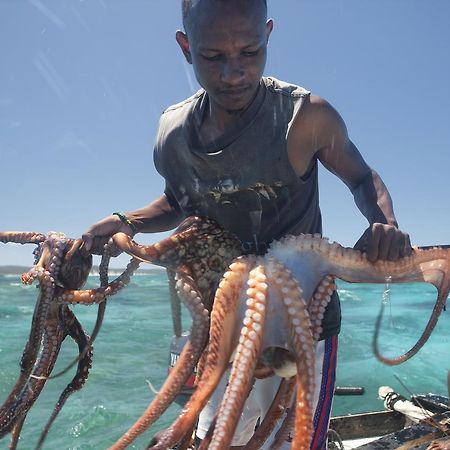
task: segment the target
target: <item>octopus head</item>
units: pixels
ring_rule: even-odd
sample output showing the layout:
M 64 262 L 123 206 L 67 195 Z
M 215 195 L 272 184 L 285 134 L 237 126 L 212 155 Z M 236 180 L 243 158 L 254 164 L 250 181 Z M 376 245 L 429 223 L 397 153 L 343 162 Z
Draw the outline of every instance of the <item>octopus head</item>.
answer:
M 92 267 L 92 255 L 85 253 L 81 247 L 81 240 L 76 240 L 69 243 L 64 251 L 61 267 L 58 276 L 58 280 L 61 284 L 61 285 L 67 289 L 80 289 L 85 283 Z

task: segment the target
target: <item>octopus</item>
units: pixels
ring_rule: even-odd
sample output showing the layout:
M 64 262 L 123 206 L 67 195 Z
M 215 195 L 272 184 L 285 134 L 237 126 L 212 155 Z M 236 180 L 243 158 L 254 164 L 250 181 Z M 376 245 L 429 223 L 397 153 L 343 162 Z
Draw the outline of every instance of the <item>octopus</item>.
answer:
M 325 309 L 335 288 L 334 278 L 357 283 L 379 283 L 424 282 L 433 284 L 438 292 L 436 303 L 424 331 L 414 346 L 402 355 L 394 358 L 385 357 L 380 353 L 375 335 L 374 350 L 376 355 L 384 364 L 394 365 L 399 364 L 414 356 L 426 342 L 437 322 L 450 290 L 450 250 L 446 248 L 416 248 L 412 255 L 395 262 L 381 261 L 371 263 L 363 252 L 341 246 L 317 235 L 287 236 L 274 243 L 264 256 L 240 255 L 229 264 L 215 292 L 213 301 L 204 297 L 188 265 L 176 269 L 176 289 L 188 308 L 192 311 L 199 306 L 199 318 L 193 317 L 192 333 L 196 335 L 183 351 L 175 369 L 151 404 L 138 420 L 111 448 L 115 450 L 126 448 L 139 435 L 159 418 L 161 411 L 166 409 L 188 374 L 181 371 L 183 364 L 190 372 L 194 363 L 198 365 L 198 379 L 195 391 L 173 424 L 155 436 L 148 448 L 155 450 L 169 449 L 176 445 L 181 449 L 189 448 L 192 432 L 199 414 L 211 396 L 228 366 L 232 365 L 227 388 L 210 430 L 199 449 L 224 449 L 229 447 L 236 427 L 254 379 L 276 374 L 282 377 L 279 390 L 268 413 L 246 446 L 247 449 L 258 449 L 272 432 L 277 419 L 285 417 L 271 448 L 279 447 L 291 432 L 293 436 L 291 448 L 298 450 L 309 449 L 312 432 L 315 345 L 322 331 L 321 324 Z M 119 248 L 139 260 L 151 263 L 155 262 L 154 248 L 137 244 L 124 234 L 117 234 L 112 238 Z M 183 232 L 195 240 L 200 237 L 192 233 L 194 223 L 201 229 L 202 218 L 191 218 L 191 225 Z M 205 305 L 212 306 L 210 314 L 200 311 Z M 195 352 L 194 340 L 201 343 L 201 351 Z M 205 337 L 204 330 L 209 326 L 207 345 L 203 346 Z M 222 236 L 223 230 L 215 236 Z M 197 334 L 203 337 L 197 341 Z
M 148 447 L 153 450 L 189 448 L 192 444 L 192 434 L 199 414 L 216 388 L 222 376 L 231 364 L 231 370 L 225 394 L 209 431 L 199 449 L 225 449 L 229 447 L 247 397 L 255 379 L 279 374 L 282 380 L 271 407 L 245 448 L 258 450 L 273 431 L 276 423 L 282 422 L 271 445 L 275 450 L 292 435 L 291 449 L 310 449 L 312 432 L 315 346 L 322 332 L 322 321 L 325 309 L 335 288 L 335 279 L 361 283 L 381 283 L 424 282 L 433 284 L 437 289 L 437 299 L 424 331 L 412 348 L 399 357 L 389 358 L 380 353 L 375 334 L 374 347 L 376 356 L 387 365 L 400 364 L 415 355 L 426 342 L 436 324 L 450 290 L 450 250 L 446 248 L 416 248 L 412 255 L 395 262 L 381 261 L 371 263 L 362 252 L 341 246 L 317 235 L 288 236 L 273 243 L 265 255 L 243 255 L 240 241 L 211 220 L 199 217 L 188 217 L 172 236 L 154 245 L 140 245 L 121 232 L 113 236 L 114 245 L 132 257 L 126 279 L 141 261 L 166 267 L 171 281 L 175 331 L 179 332 L 179 301 L 184 302 L 192 317 L 192 326 L 189 338 L 174 368 L 155 397 L 141 416 L 110 448 L 115 450 L 125 448 L 160 418 L 181 390 L 193 369 L 197 366 L 197 384 L 194 392 L 171 426 L 155 435 Z M 28 345 L 34 349 L 46 333 L 52 337 L 53 309 L 65 311 L 72 302 L 103 303 L 113 289 L 110 284 L 89 292 L 62 282 L 57 286 L 44 276 L 55 277 L 48 267 L 48 257 L 41 256 L 38 264 L 25 278 L 38 278 L 41 286 L 40 302 L 47 305 L 39 307 Z M 30 406 L 22 397 L 37 396 L 33 387 L 18 395 L 38 379 L 47 378 L 56 352 L 51 349 L 41 353 L 47 365 L 24 363 L 22 358 L 20 390 L 16 386 L 1 409 L 0 430 L 4 434 L 19 426 Z M 86 379 L 91 355 L 80 350 L 77 381 Z M 39 245 L 48 247 L 51 254 L 52 244 L 42 237 Z M 26 361 L 33 358 L 33 351 L 28 350 Z M 86 349 L 86 334 L 79 346 Z M 32 371 L 38 370 L 41 375 L 30 377 Z M 57 334 L 63 336 L 68 326 Z
M 111 283 L 107 282 L 108 252 L 106 250 L 100 267 L 102 287 L 85 291 L 79 289 L 84 285 L 92 266 L 92 256 L 82 251 L 82 240 L 67 239 L 62 233 L 51 232 L 47 235 L 30 232 L 0 232 L 0 242 L 12 242 L 22 244 L 35 244 L 35 263 L 32 268 L 21 276 L 22 283 L 29 285 L 38 280 L 39 293 L 35 306 L 28 340 L 25 346 L 20 363 L 20 374 L 12 390 L 0 408 L 0 438 L 12 432 L 11 450 L 16 448 L 26 416 L 38 397 L 51 375 L 62 344 L 66 337 L 70 336 L 78 345 L 79 355 L 69 367 L 56 376 L 66 372 L 72 366 L 78 363 L 76 372 L 73 378 L 61 394 L 46 426 L 39 438 L 37 448 L 41 447 L 50 428 L 69 396 L 84 385 L 92 365 L 92 342 L 99 330 L 105 309 L 106 298 L 120 291 L 129 280 L 130 276 L 139 265 L 138 261 L 132 260 L 123 274 Z M 98 318 L 91 339 L 68 306 L 76 303 L 100 303 Z

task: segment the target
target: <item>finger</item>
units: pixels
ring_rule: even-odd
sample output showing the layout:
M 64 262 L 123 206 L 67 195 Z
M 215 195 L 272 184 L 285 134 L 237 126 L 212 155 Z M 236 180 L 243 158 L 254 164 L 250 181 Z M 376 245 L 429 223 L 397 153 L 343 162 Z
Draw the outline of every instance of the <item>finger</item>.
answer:
M 383 260 L 389 260 L 389 253 L 392 247 L 396 232 L 395 228 L 383 226 L 378 228 L 380 234 L 378 254 L 378 259 Z M 394 256 L 397 252 L 398 255 L 398 249 L 396 252 L 394 248 L 393 252 Z
M 369 239 L 369 240 L 366 251 L 368 261 L 375 262 L 378 258 L 379 260 L 379 247 L 381 236 L 380 229 L 381 228 L 377 226 L 373 226 L 371 230 L 371 239 Z
M 82 239 L 85 247 L 85 250 L 89 252 L 91 250 L 93 243 L 93 237 L 91 234 L 87 233 L 86 233 L 82 235 Z
M 83 251 L 87 253 L 99 255 L 102 255 L 103 251 L 103 247 L 107 241 L 107 238 L 97 238 L 91 235 L 85 234 L 82 236 L 83 242 Z
M 410 256 L 412 253 L 412 248 L 409 234 L 405 234 L 405 240 L 403 252 L 402 256 Z
M 87 247 L 84 241 L 83 241 L 80 246 L 79 248 L 82 254 L 82 255 L 87 256 L 91 254 L 91 253 Z
M 388 252 L 387 259 L 387 260 L 392 261 L 397 261 L 401 256 L 404 249 L 404 244 L 403 233 L 398 230 L 394 233 Z

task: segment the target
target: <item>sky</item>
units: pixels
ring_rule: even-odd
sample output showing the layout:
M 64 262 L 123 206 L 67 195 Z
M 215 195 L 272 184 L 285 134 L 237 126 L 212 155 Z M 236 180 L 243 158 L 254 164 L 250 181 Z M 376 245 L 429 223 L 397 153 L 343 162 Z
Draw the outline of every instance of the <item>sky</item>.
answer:
M 173 0 L 0 0 L 0 230 L 60 231 L 71 237 L 77 238 L 94 222 L 115 211 L 127 211 L 143 206 L 162 193 L 164 183 L 153 167 L 152 152 L 159 116 L 165 108 L 193 94 L 198 88 L 192 69 L 185 61 L 175 41 L 175 31 L 181 28 L 180 1 Z M 270 16 L 276 23 L 269 44 L 266 74 L 304 87 L 328 100 L 344 118 L 351 138 L 370 166 L 379 172 L 390 191 L 400 227 L 409 233 L 413 245 L 450 244 L 449 184 L 447 176 L 450 158 L 450 1 L 444 0 L 268 0 Z M 334 176 L 321 169 L 320 178 L 321 205 L 324 222 L 324 235 L 346 246 L 353 246 L 368 224 L 354 204 L 351 192 Z M 0 245 L 0 264 L 32 265 L 32 246 Z M 147 243 L 159 241 L 167 234 L 137 235 L 136 241 Z M 123 267 L 128 258 L 121 256 L 111 265 Z

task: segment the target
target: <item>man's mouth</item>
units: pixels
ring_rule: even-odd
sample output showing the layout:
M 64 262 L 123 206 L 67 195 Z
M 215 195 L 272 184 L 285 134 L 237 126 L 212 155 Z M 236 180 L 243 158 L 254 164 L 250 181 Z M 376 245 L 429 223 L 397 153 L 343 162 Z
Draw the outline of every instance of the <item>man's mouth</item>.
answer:
M 228 89 L 225 89 L 221 91 L 222 95 L 225 95 L 231 97 L 239 97 L 247 93 L 249 88 L 246 86 L 242 87 Z

